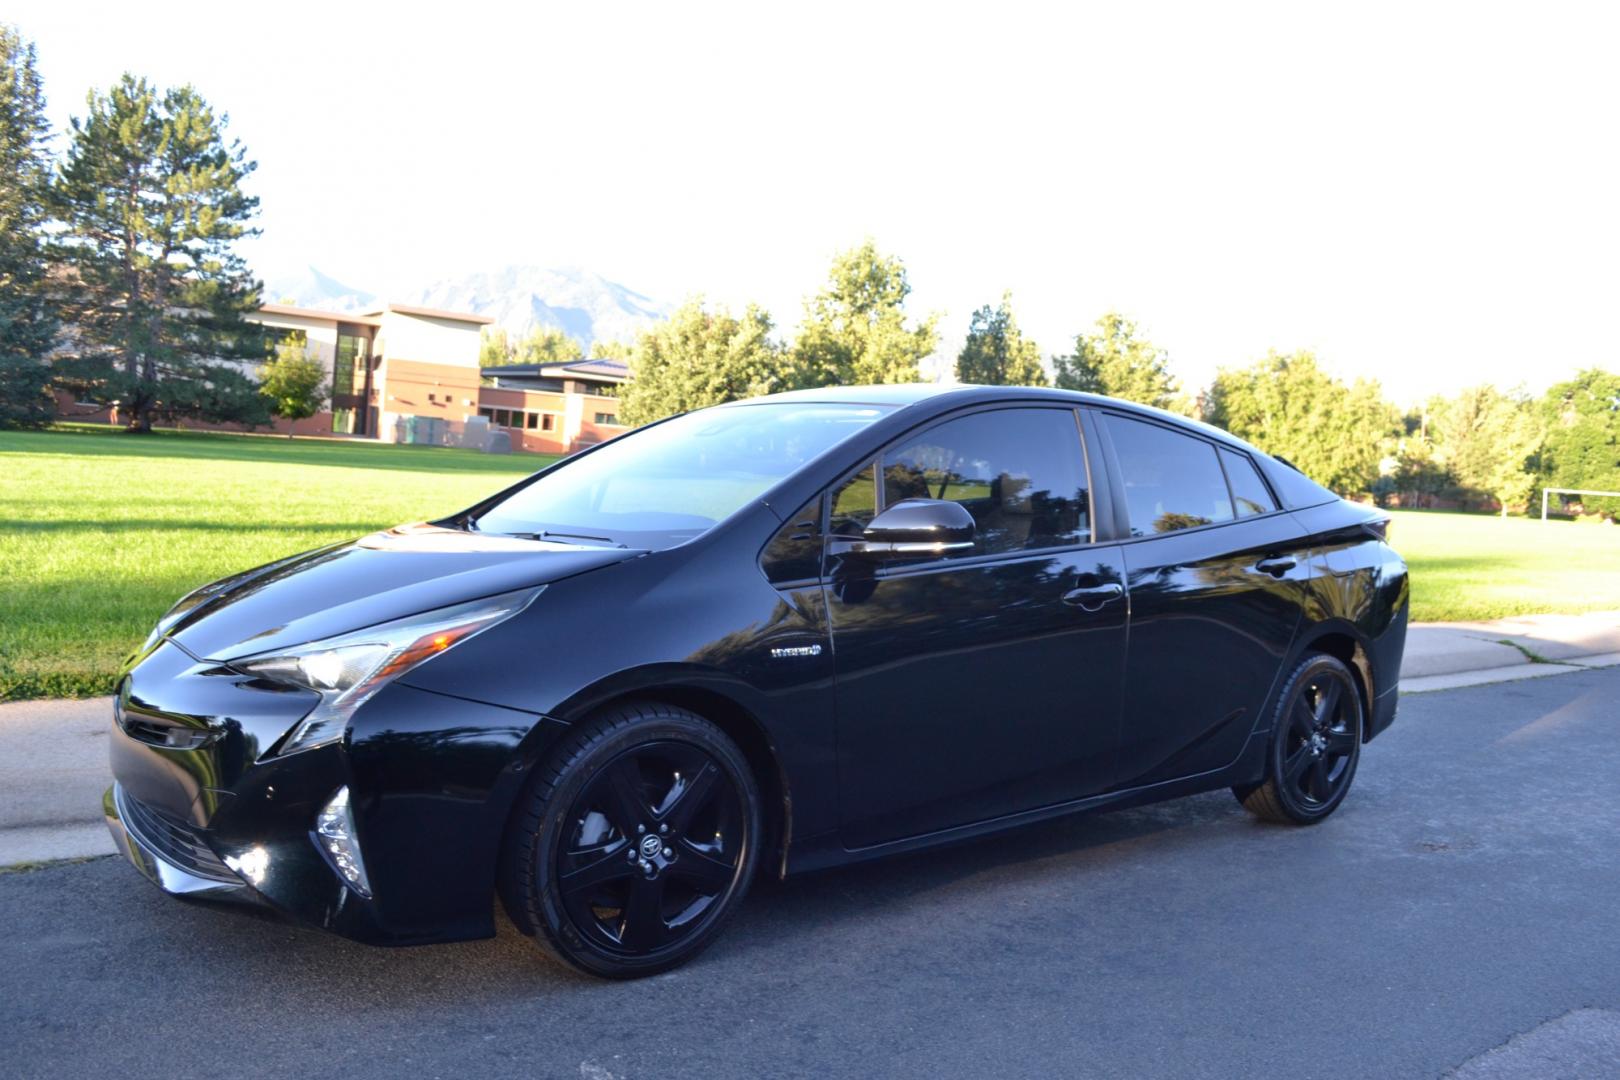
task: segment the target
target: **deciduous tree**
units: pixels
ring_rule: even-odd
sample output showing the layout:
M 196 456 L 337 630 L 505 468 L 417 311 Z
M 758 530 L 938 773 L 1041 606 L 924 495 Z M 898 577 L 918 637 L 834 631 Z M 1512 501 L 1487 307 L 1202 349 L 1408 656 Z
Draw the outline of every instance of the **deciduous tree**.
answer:
M 784 348 L 771 337 L 772 325 L 767 313 L 752 304 L 737 318 L 721 305 L 709 310 L 700 296 L 687 302 L 668 319 L 643 334 L 634 350 L 630 379 L 620 394 L 619 421 L 638 426 L 677 413 L 784 389 Z
M 29 427 L 47 424 L 55 413 L 49 389 L 51 371 L 44 360 L 56 339 L 58 324 L 47 288 L 47 268 L 41 244 L 41 229 L 47 217 L 49 162 L 45 147 L 49 129 L 44 114 L 44 101 L 34 47 L 10 27 L 0 25 L 0 427 Z
M 570 362 L 583 358 L 583 350 L 579 342 L 558 328 L 541 325 L 534 327 L 516 347 L 516 362 L 526 364 L 546 364 Z
M 634 347 L 632 343 L 614 340 L 599 340 L 593 341 L 589 353 L 590 359 L 610 359 L 628 362 L 633 352 Z
M 500 327 L 486 327 L 481 335 L 479 361 L 481 367 L 498 366 L 513 363 L 515 350 L 507 331 Z
M 1038 346 L 1021 334 L 1010 306 L 1010 293 L 1004 293 L 998 307 L 983 306 L 973 313 L 967 338 L 957 360 L 956 375 L 964 384 L 1042 386 L 1047 384 Z
M 803 386 L 848 385 L 916 382 L 920 377 L 919 362 L 935 350 L 937 316 L 931 315 L 914 325 L 907 325 L 905 302 L 911 290 L 903 262 L 897 257 L 881 254 L 869 239 L 860 246 L 835 257 L 826 287 L 806 303 L 804 320 L 793 353 L 795 384 Z
M 328 399 L 329 378 L 326 369 L 309 350 L 306 337 L 302 332 L 293 332 L 277 345 L 274 358 L 259 369 L 260 393 L 270 401 L 271 412 L 276 416 L 295 422 L 315 415 Z M 288 437 L 293 437 L 290 427 Z
M 1378 383 L 1361 379 L 1348 386 L 1323 371 L 1310 351 L 1287 354 L 1272 353 L 1253 366 L 1219 371 L 1210 390 L 1207 419 L 1270 453 L 1282 455 L 1315 480 L 1340 493 L 1352 495 L 1370 490 L 1379 475 L 1380 463 L 1392 447 L 1399 423 L 1398 412 L 1383 396 Z
M 1465 389 L 1453 396 L 1430 401 L 1427 426 L 1435 447 L 1437 461 L 1444 466 L 1464 497 L 1487 497 L 1499 503 L 1504 515 L 1510 506 L 1524 506 L 1535 483 L 1531 461 L 1541 445 L 1542 427 L 1530 401 L 1522 394 L 1505 394 L 1489 384 Z
M 161 93 L 145 80 L 126 74 L 109 92 L 89 95 L 87 116 L 73 121 L 72 141 L 54 193 L 63 230 L 55 253 L 66 269 L 66 321 L 73 325 L 68 357 L 57 364 L 57 372 L 83 396 L 119 407 L 131 431 L 149 431 L 155 416 L 263 424 L 267 405 L 248 372 L 267 352 L 263 330 L 245 319 L 258 307 L 260 286 L 236 248 L 237 242 L 258 232 L 251 224 L 259 202 L 241 186 L 255 168 L 239 141 L 226 137 L 227 122 L 189 85 Z
M 1620 374 L 1593 368 L 1578 373 L 1575 378 L 1551 387 L 1543 398 L 1542 411 L 1546 434 L 1541 460 L 1543 486 L 1620 491 Z M 1585 497 L 1580 501 L 1589 509 L 1620 515 L 1620 499 L 1604 497 Z

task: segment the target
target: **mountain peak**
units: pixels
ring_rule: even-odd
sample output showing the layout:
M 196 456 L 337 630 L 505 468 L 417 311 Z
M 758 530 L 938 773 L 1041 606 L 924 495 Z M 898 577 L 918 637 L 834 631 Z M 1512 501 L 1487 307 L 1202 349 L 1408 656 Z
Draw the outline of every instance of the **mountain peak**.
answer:
M 412 296 L 407 302 L 448 310 L 463 310 L 493 317 L 496 325 L 519 337 L 540 325 L 559 329 L 588 347 L 595 341 L 628 339 L 668 315 L 670 308 L 586 268 L 576 266 L 556 267 L 516 264 L 491 271 L 478 272 L 442 280 Z
M 514 264 L 444 279 L 396 300 L 414 305 L 491 316 L 497 325 L 519 338 L 538 326 L 554 327 L 579 340 L 587 350 L 597 340 L 628 340 L 669 314 L 670 308 L 582 266 L 547 267 L 525 264 Z M 377 294 L 350 287 L 310 265 L 304 271 L 268 284 L 263 295 L 270 301 L 289 299 L 296 305 L 322 310 L 352 311 L 376 304 Z
M 376 301 L 376 294 L 349 286 L 324 273 L 313 265 L 308 265 L 302 271 L 267 283 L 263 295 L 268 302 L 290 301 L 297 306 L 319 310 L 338 311 L 352 311 L 371 305 Z

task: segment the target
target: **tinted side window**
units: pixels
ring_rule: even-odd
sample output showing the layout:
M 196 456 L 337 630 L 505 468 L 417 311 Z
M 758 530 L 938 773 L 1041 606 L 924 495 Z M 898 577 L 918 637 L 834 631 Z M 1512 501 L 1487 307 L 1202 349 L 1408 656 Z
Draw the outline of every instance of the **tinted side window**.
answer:
M 1124 480 L 1131 535 L 1142 537 L 1234 519 L 1227 487 L 1213 444 L 1152 424 L 1109 414 L 1105 419 Z
M 933 498 L 960 502 L 973 515 L 978 530 L 973 554 L 980 555 L 1085 542 L 1090 538 L 1089 498 L 1076 418 L 1071 410 L 1026 408 L 977 413 L 936 426 L 885 454 L 883 461 L 883 505 L 887 507 L 906 498 Z
M 1270 494 L 1251 459 L 1247 455 L 1222 447 L 1220 453 L 1230 487 L 1237 516 L 1242 517 L 1272 512 L 1277 508 Z
M 820 526 L 821 499 L 818 497 L 792 515 L 776 534 L 761 554 L 760 565 L 768 580 L 777 583 L 816 578 L 819 574 L 822 548 Z
M 833 490 L 829 535 L 859 537 L 876 512 L 875 463 L 870 463 Z

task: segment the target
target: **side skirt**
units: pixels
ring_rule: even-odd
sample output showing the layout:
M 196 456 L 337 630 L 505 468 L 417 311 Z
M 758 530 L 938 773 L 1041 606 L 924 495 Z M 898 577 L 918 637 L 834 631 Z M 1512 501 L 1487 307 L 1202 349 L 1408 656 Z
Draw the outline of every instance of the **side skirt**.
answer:
M 835 830 L 795 840 L 786 856 L 784 875 L 814 872 L 844 865 L 959 843 L 1010 829 L 1071 815 L 1122 809 L 1159 802 L 1252 781 L 1264 770 L 1259 758 L 1271 732 L 1251 734 L 1238 758 L 1231 765 L 1196 775 L 1114 791 L 862 848 L 845 848 Z

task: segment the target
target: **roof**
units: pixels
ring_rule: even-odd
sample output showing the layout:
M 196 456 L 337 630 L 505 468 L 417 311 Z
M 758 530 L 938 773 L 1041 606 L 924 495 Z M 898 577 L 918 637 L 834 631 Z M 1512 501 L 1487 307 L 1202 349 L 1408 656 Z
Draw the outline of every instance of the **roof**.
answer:
M 483 325 L 491 324 L 496 320 L 491 316 L 443 310 L 389 302 L 366 312 L 366 315 L 379 317 L 387 313 L 391 313 Z
M 259 312 L 263 314 L 295 317 L 330 322 L 374 326 L 379 325 L 380 321 L 376 316 L 346 312 L 306 308 L 278 303 L 267 303 L 260 305 Z
M 912 383 L 844 387 L 840 386 L 791 391 L 736 401 L 730 405 L 784 401 L 913 406 L 949 395 L 959 396 L 948 408 L 1002 400 L 1042 400 L 1099 406 L 1142 414 L 1194 429 L 1208 437 L 1246 448 L 1250 445 L 1226 431 L 1198 419 L 1169 412 L 1152 406 L 1096 394 L 1049 387 L 993 386 L 970 384 Z
M 630 377 L 629 367 L 625 362 L 611 359 L 592 359 L 588 360 L 547 363 L 523 363 L 483 366 L 482 375 L 492 377 L 523 378 L 557 378 L 574 377 L 599 380 L 624 381 Z
M 622 361 L 602 358 L 580 361 L 574 361 L 565 363 L 540 365 L 542 374 L 549 375 L 563 374 L 622 380 L 629 379 L 629 365 Z
M 790 391 L 748 399 L 737 404 L 768 401 L 792 401 L 864 404 L 909 405 L 945 394 L 986 388 L 962 384 L 911 383 L 858 386 L 833 386 Z

